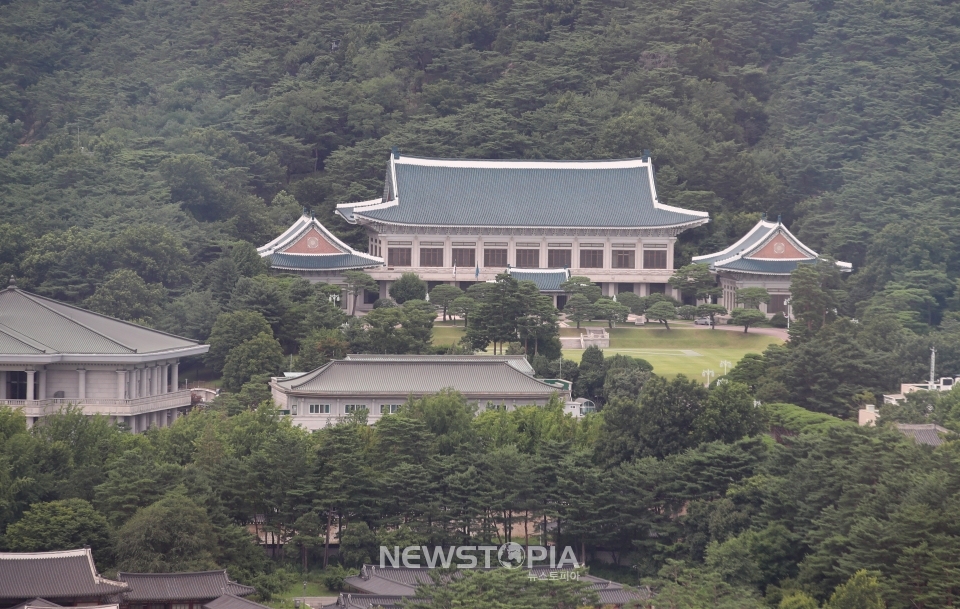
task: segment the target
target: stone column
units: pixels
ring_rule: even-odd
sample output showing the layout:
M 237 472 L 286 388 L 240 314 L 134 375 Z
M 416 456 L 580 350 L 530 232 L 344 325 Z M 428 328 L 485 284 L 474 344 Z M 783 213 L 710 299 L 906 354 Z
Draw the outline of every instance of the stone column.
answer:
M 126 370 L 117 370 L 117 394 L 116 396 L 118 400 L 124 400 L 126 395 Z
M 6 399 L 7 397 L 6 393 L 7 389 L 6 384 L 6 377 L 7 373 L 4 371 L 0 371 L 0 399 Z
M 150 387 L 151 395 L 159 395 L 159 366 L 154 365 L 150 369 L 151 376 L 150 383 Z
M 36 399 L 34 392 L 34 387 L 35 371 L 31 370 L 26 371 L 27 379 L 27 387 L 26 400 L 32 400 Z
M 170 365 L 169 364 L 165 364 L 161 366 L 161 388 L 160 393 L 163 394 L 169 393 L 169 386 L 168 382 Z
M 46 399 L 47 392 L 46 391 L 46 370 L 39 370 L 39 395 L 35 399 L 41 400 Z
M 139 368 L 138 371 L 140 379 L 138 393 L 138 397 L 148 397 L 148 387 L 147 383 L 148 381 L 147 368 Z
M 179 389 L 178 368 L 178 362 L 175 362 L 172 366 L 172 375 L 171 384 L 175 392 Z
M 85 400 L 86 396 L 86 369 L 78 369 L 78 399 L 81 401 Z

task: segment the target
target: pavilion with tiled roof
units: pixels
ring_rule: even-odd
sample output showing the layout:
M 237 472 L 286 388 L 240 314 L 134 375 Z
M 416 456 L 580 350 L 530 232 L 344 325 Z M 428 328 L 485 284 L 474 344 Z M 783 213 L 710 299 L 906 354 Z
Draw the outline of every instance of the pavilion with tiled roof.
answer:
M 257 249 L 260 256 L 268 261 L 274 271 L 300 275 L 311 281 L 338 284 L 343 284 L 342 272 L 346 271 L 372 269 L 383 265 L 383 259 L 356 250 L 339 239 L 311 214 L 306 212 L 278 237 Z
M 654 292 L 673 292 L 666 282 L 673 272 L 673 248 L 679 233 L 708 222 L 708 213 L 665 205 L 657 196 L 652 159 L 647 156 L 637 159 L 582 161 L 440 159 L 402 155 L 395 149 L 387 165 L 383 196 L 372 200 L 338 205 L 336 212 L 349 222 L 366 227 L 370 252 L 385 259 L 386 265 L 368 271 L 380 284 L 382 297 L 390 285 L 405 272 L 413 272 L 432 285 L 450 282 L 464 288 L 475 282 L 491 280 L 508 269 L 549 274 L 554 280 L 563 268 L 577 276 L 588 276 L 609 297 L 626 290 L 644 295 Z
M 762 311 L 770 315 L 780 312 L 787 316 L 790 291 L 790 275 L 799 265 L 815 263 L 821 255 L 805 245 L 784 226 L 779 217 L 775 223 L 763 218 L 738 241 L 721 251 L 692 258 L 693 263 L 707 264 L 718 277 L 722 292 L 720 303 L 729 310 L 742 306 L 736 303 L 736 290 L 751 287 L 761 287 L 767 289 L 771 297 L 770 302 L 760 305 Z M 850 272 L 852 264 L 845 262 L 835 262 L 841 271 Z

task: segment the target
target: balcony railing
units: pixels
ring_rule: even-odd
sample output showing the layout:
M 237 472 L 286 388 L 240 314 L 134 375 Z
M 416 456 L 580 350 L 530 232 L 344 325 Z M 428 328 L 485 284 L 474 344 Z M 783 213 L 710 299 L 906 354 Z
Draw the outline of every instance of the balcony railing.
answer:
M 101 399 L 57 398 L 38 400 L 24 400 L 0 399 L 0 404 L 16 408 L 23 408 L 26 416 L 31 417 L 43 416 L 55 413 L 61 408 L 71 404 L 82 408 L 85 414 L 99 414 L 107 416 L 130 416 L 191 405 L 191 390 L 181 390 L 179 391 L 133 399 Z

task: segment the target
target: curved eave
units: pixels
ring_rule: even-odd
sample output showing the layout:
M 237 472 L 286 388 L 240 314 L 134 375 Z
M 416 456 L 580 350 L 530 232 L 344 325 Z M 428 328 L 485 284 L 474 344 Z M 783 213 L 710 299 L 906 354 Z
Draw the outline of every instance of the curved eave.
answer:
M 459 228 L 494 229 L 543 229 L 554 230 L 589 229 L 612 230 L 638 230 L 691 228 L 705 224 L 709 222 L 709 217 L 698 217 L 685 222 L 666 225 L 620 226 L 561 226 L 539 225 L 504 225 L 500 224 L 494 225 L 448 224 L 428 224 L 406 223 L 382 220 L 365 216 L 359 213 L 354 213 L 357 223 L 376 223 L 386 225 L 409 227 L 438 228 L 454 227 Z
M 0 354 L 0 364 L 38 364 L 61 363 L 110 364 L 135 364 L 158 360 L 185 357 L 203 354 L 209 351 L 209 345 L 196 345 L 188 347 L 154 352 L 123 354 L 95 354 L 73 353 L 15 354 Z
M 353 265 L 338 267 L 310 268 L 305 267 L 283 266 L 272 265 L 271 269 L 275 270 L 303 272 L 344 271 L 358 269 L 374 268 L 385 265 L 383 262 L 370 262 L 369 264 L 357 265 Z

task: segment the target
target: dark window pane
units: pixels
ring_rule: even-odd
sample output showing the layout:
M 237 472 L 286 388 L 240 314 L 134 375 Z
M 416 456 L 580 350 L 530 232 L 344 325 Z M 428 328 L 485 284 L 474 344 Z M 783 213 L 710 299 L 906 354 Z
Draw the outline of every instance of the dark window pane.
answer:
M 603 268 L 603 250 L 599 249 L 588 249 L 580 251 L 580 268 Z
M 388 248 L 388 266 L 403 266 L 407 267 L 411 266 L 412 250 L 411 248 Z
M 667 284 L 663 283 L 650 283 L 649 286 L 649 294 L 659 293 L 660 294 L 666 294 L 666 290 Z
M 787 308 L 786 301 L 789 295 L 771 295 L 767 308 L 767 312 L 771 314 L 781 313 L 785 315 L 787 314 Z
M 644 250 L 643 255 L 643 265 L 645 269 L 667 269 L 667 254 L 666 250 Z
M 540 250 L 536 249 L 516 249 L 516 267 L 521 268 L 539 268 L 539 258 Z
M 507 259 L 508 249 L 484 249 L 484 267 L 507 267 Z
M 420 267 L 443 267 L 443 248 L 420 248 Z
M 613 268 L 628 269 L 635 269 L 635 250 L 613 250 Z
M 476 250 L 473 248 L 468 249 L 454 248 L 452 251 L 454 265 L 460 267 L 475 267 L 476 263 Z
M 550 249 L 548 252 L 548 268 L 568 268 L 572 266 L 572 251 L 564 249 Z

